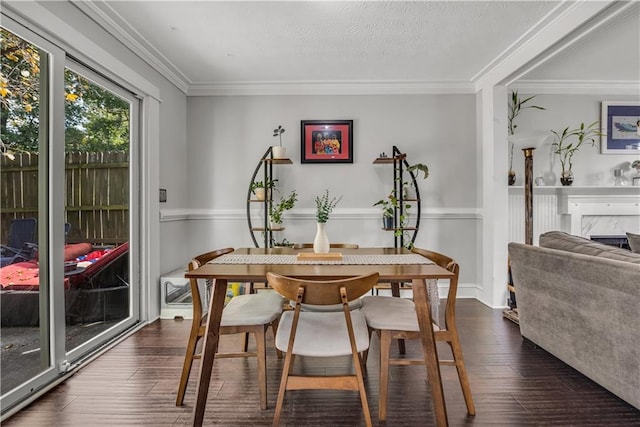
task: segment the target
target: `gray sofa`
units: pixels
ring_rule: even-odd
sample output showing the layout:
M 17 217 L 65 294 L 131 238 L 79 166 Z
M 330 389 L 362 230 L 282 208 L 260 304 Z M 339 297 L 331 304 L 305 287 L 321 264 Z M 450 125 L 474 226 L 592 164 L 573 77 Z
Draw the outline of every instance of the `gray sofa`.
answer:
M 640 410 L 640 254 L 595 242 L 565 233 L 555 231 L 540 235 L 540 247 L 513 243 L 509 244 L 512 272 L 517 298 L 521 335 L 531 341 Z

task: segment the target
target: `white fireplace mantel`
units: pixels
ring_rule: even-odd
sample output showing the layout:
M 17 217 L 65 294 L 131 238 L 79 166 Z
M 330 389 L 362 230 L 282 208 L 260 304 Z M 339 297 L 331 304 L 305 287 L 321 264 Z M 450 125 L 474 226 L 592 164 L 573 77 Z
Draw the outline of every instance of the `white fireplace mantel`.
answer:
M 537 244 L 537 237 L 542 233 L 553 230 L 560 230 L 587 238 L 594 234 L 621 235 L 626 231 L 640 234 L 640 187 L 627 186 L 615 187 L 547 187 L 543 186 L 533 188 L 534 244 Z M 509 187 L 510 231 L 510 241 L 524 241 L 524 187 Z

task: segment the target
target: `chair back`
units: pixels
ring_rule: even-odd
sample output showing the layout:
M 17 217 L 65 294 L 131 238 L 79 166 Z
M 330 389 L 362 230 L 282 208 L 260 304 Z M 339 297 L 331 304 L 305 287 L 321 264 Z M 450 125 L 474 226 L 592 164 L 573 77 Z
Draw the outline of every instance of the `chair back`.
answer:
M 192 295 L 193 307 L 193 318 L 196 319 L 200 318 L 202 322 L 207 317 L 209 296 L 212 283 L 212 279 L 204 279 L 190 278 L 190 286 Z M 190 261 L 188 265 L 188 271 L 192 271 L 220 256 L 234 251 L 234 248 L 225 248 L 204 253 L 197 256 Z
M 13 219 L 10 225 L 9 234 L 6 246 L 16 249 L 23 249 L 26 243 L 36 243 L 36 236 L 37 220 L 34 218 L 23 218 L 19 219 Z
M 341 243 L 330 243 L 330 248 L 337 248 L 354 249 L 358 249 L 359 245 L 357 244 Z M 294 244 L 293 248 L 298 249 L 313 248 L 313 243 L 296 243 L 298 244 Z
M 316 281 L 292 278 L 269 272 L 267 275 L 267 280 L 269 284 L 274 290 L 290 300 L 297 301 L 300 288 L 305 292 L 300 303 L 318 305 L 330 305 L 342 303 L 341 293 L 341 289 L 345 288 L 347 301 L 351 301 L 361 296 L 370 291 L 373 286 L 377 283 L 379 276 L 377 272 L 366 275 L 331 281 Z
M 445 324 L 448 325 L 455 321 L 455 303 L 457 292 L 459 273 L 459 265 L 455 260 L 448 256 L 440 253 L 428 250 L 414 247 L 411 251 L 429 259 L 439 266 L 446 269 L 455 275 L 449 279 L 450 281 L 446 304 L 445 311 Z

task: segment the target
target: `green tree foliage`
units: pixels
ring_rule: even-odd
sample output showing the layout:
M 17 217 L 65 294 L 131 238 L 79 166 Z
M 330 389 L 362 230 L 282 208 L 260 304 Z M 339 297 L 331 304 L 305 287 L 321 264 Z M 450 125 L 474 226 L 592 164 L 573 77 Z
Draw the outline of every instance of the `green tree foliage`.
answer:
M 1 48 L 0 90 L 2 151 L 6 153 L 38 150 L 40 73 L 40 52 L 37 47 L 6 30 L 1 29 Z M 97 151 L 128 150 L 130 117 L 128 103 L 115 95 L 71 70 L 65 69 L 65 151 Z

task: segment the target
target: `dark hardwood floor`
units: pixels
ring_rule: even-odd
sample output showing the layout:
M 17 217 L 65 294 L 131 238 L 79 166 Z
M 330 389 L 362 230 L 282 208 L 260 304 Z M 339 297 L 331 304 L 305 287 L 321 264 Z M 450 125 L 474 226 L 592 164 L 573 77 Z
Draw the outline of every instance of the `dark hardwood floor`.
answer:
M 442 367 L 442 372 L 450 426 L 527 426 L 531 425 L 594 426 L 640 426 L 640 411 L 626 403 L 520 336 L 518 326 L 502 317 L 500 310 L 492 310 L 475 300 L 459 300 L 457 314 L 460 333 L 477 412 L 476 417 L 468 417 L 454 367 Z M 184 407 L 175 407 L 176 393 L 190 321 L 161 320 L 149 325 L 78 372 L 71 378 L 5 422 L 4 426 L 113 426 L 136 425 L 165 426 L 190 425 L 194 399 L 197 367 L 193 369 Z M 260 411 L 255 359 L 222 359 L 215 362 L 204 425 L 252 426 L 271 424 L 282 364 L 275 356 L 273 340 L 270 335 L 268 358 L 269 410 Z M 374 425 L 403 426 L 434 426 L 431 400 L 424 366 L 391 366 L 389 413 L 387 423 L 377 421 L 378 402 L 377 341 L 374 337 L 368 364 L 367 390 Z M 322 391 L 289 392 L 286 399 L 281 424 L 292 426 L 349 426 L 364 425 L 358 395 L 352 392 Z M 296 366 L 307 371 L 337 373 L 350 368 L 350 358 L 336 358 L 328 360 L 298 358 Z M 221 345 L 225 347 L 240 345 L 237 338 L 225 336 Z M 408 353 L 416 354 L 420 347 L 410 342 L 407 346 Z M 438 349 L 442 356 L 450 357 L 448 349 L 444 345 Z

